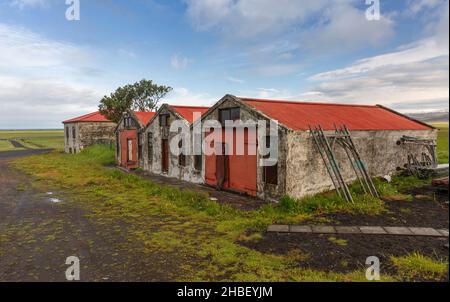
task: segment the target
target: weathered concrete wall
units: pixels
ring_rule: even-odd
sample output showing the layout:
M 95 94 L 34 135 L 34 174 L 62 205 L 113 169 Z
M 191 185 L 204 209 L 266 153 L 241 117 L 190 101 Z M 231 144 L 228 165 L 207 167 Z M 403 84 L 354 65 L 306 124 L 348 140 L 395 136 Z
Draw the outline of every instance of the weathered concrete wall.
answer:
M 80 152 L 80 151 L 89 146 L 96 144 L 114 144 L 115 138 L 114 131 L 116 124 L 111 122 L 78 122 L 76 123 L 69 123 L 64 125 L 65 151 L 66 153 L 70 153 L 71 150 L 74 153 Z M 69 129 L 69 136 L 67 137 L 67 130 L 65 129 Z M 73 137 L 73 129 L 75 129 L 75 137 Z
M 315 146 L 309 132 L 305 131 L 289 132 L 287 140 L 287 176 L 286 193 L 291 196 L 298 198 L 329 190 L 334 189 L 333 185 L 322 159 Z M 437 140 L 437 130 L 423 131 L 416 131 L 355 131 L 351 132 L 355 144 L 371 176 L 382 176 L 395 173 L 397 167 L 402 167 L 407 161 L 407 152 L 404 146 L 400 146 L 395 143 L 403 136 L 411 136 Z M 341 167 L 343 175 L 347 182 L 351 182 L 357 179 L 355 174 L 342 147 L 336 144 L 335 151 L 338 162 L 342 163 Z M 418 155 L 425 151 L 425 147 L 417 146 L 408 146 L 409 150 Z
M 194 157 L 189 155 L 185 156 L 186 166 L 179 166 L 179 157 L 171 152 L 169 147 L 169 162 L 168 173 L 162 173 L 162 140 L 167 138 L 170 145 L 171 140 L 178 134 L 170 131 L 170 125 L 173 121 L 181 119 L 165 106 L 163 106 L 155 117 L 148 126 L 143 135 L 144 142 L 143 155 L 144 160 L 143 165 L 144 170 L 157 174 L 168 176 L 195 183 L 203 183 L 202 172 L 201 170 L 196 170 L 194 166 Z M 160 126 L 159 121 L 159 114 L 169 114 L 169 126 Z M 149 157 L 148 136 L 151 132 L 153 136 L 151 144 L 152 144 L 153 154 Z M 186 126 L 189 126 L 188 122 L 186 120 Z
M 257 197 L 263 199 L 276 201 L 285 194 L 286 186 L 286 164 L 287 148 L 286 150 L 287 142 L 287 131 L 278 126 L 278 135 L 279 139 L 278 150 L 278 185 L 264 183 L 263 176 L 264 167 L 259 165 L 260 159 L 259 153 L 257 155 Z M 208 115 L 207 120 L 219 120 L 219 111 L 220 109 L 240 107 L 240 119 L 244 122 L 251 121 L 256 122 L 261 119 L 265 119 L 268 127 L 269 121 L 261 116 L 256 112 L 252 110 L 248 110 L 238 102 L 231 98 L 227 99 Z M 204 155 L 203 157 L 203 163 L 205 162 Z M 265 133 L 269 134 L 268 129 Z

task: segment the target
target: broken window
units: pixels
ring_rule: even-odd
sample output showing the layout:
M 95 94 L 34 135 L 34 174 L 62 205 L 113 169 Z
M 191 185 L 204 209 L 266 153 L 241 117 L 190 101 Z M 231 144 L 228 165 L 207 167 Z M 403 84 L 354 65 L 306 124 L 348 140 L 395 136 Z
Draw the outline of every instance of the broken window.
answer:
M 184 153 L 183 155 L 183 152 L 182 147 L 183 147 L 182 140 L 180 140 L 178 145 L 181 151 L 181 153 L 179 155 L 179 166 L 180 166 L 184 167 L 186 164 L 186 157 Z
M 225 121 L 229 120 L 231 121 L 235 121 L 240 119 L 240 108 L 238 107 L 233 108 L 219 109 L 219 121 L 223 124 L 225 124 Z
M 263 169 L 263 174 L 264 182 L 268 184 L 272 184 L 277 185 L 278 183 L 278 163 L 272 166 L 264 166 Z M 266 136 L 266 148 L 270 149 L 270 136 Z M 264 156 L 264 158 L 269 158 L 270 154 Z
M 69 127 L 66 127 L 66 138 L 69 139 L 70 135 Z
M 152 162 L 153 154 L 153 135 L 152 133 L 148 133 L 148 159 L 150 163 Z
M 195 170 L 200 171 L 202 170 L 202 159 L 203 159 L 202 155 L 194 155 L 194 166 Z
M 72 129 L 72 136 L 74 140 L 76 137 L 76 130 L 74 126 Z
M 170 116 L 169 114 L 161 114 L 159 117 L 160 126 L 169 126 L 169 122 Z

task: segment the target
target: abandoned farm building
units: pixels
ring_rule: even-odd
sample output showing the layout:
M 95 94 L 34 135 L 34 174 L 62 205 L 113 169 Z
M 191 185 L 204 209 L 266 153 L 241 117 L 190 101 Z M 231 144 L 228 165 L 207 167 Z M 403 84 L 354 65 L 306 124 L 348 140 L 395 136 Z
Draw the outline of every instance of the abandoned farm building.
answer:
M 113 144 L 115 140 L 114 135 L 114 131 L 116 124 L 107 119 L 105 116 L 98 112 L 94 112 L 64 121 L 63 120 L 65 136 L 64 137 L 65 153 L 75 153 L 80 152 L 84 148 L 96 144 Z
M 318 103 L 266 100 L 243 98 L 226 95 L 202 116 L 202 120 L 216 120 L 223 124 L 227 120 L 257 121 L 262 119 L 267 121 L 274 120 L 278 121 L 278 163 L 272 166 L 260 166 L 260 155 L 214 155 L 204 156 L 203 180 L 205 184 L 230 190 L 269 200 L 276 200 L 285 195 L 298 198 L 328 190 L 333 189 L 333 183 L 311 136 L 310 127 L 321 126 L 326 134 L 335 134 L 335 126 L 345 125 L 351 133 L 356 148 L 360 154 L 363 162 L 371 176 L 383 176 L 395 172 L 398 167 L 403 167 L 408 159 L 408 154 L 420 155 L 427 150 L 421 145 L 412 144 L 407 146 L 397 143 L 404 136 L 430 139 L 435 141 L 437 137 L 437 130 L 428 125 L 411 119 L 382 106 L 325 104 Z M 334 147 L 337 161 L 340 165 L 345 182 L 356 181 L 356 176 L 343 149 L 336 144 Z M 222 134 L 222 141 L 213 143 L 223 145 L 222 149 L 227 149 L 229 144 Z M 246 133 L 243 137 L 247 148 L 252 143 L 248 138 L 250 134 Z M 265 146 L 269 147 L 270 137 L 266 137 Z M 237 137 L 233 137 L 233 148 Z M 233 136 L 240 135 L 234 132 Z
M 155 114 L 155 112 L 142 112 L 128 111 L 123 114 L 114 131 L 116 138 L 116 161 L 121 166 L 128 169 L 134 169 L 143 166 L 143 144 L 142 131 Z
M 333 189 L 336 185 L 315 134 L 320 133 L 332 151 L 334 165 L 338 167 L 340 180 L 345 184 L 359 180 L 355 165 L 367 171 L 367 177 L 391 175 L 408 163 L 411 157 L 426 159 L 428 152 L 436 163 L 435 154 L 425 144 L 404 144 L 405 139 L 427 140 L 435 147 L 438 131 L 431 126 L 407 117 L 388 108 L 378 105 L 358 105 L 286 101 L 255 99 L 226 95 L 211 107 L 179 106 L 163 104 L 157 112 L 125 112 L 116 127 L 98 112 L 63 122 L 66 132 L 66 152 L 76 152 L 93 143 L 115 140 L 117 164 L 128 169 L 140 168 L 148 172 L 215 187 L 268 200 L 278 200 L 285 195 L 298 198 Z M 219 154 L 192 153 L 192 140 L 187 152 L 175 155 L 171 150 L 170 145 L 177 132 L 170 132 L 170 126 L 176 121 L 187 128 L 191 138 L 198 135 L 200 141 L 224 152 Z M 272 165 L 263 165 L 269 155 L 261 155 L 257 152 L 250 153 L 250 149 L 257 149 L 263 145 L 276 153 L 277 161 Z M 222 127 L 226 121 L 242 121 L 243 125 L 234 122 L 231 135 L 225 135 L 226 130 Z M 205 127 L 200 134 L 193 132 L 200 124 L 204 126 L 208 122 L 214 122 L 221 130 Z M 349 156 L 349 151 L 345 146 L 350 142 L 358 156 L 354 162 Z M 248 122 L 256 124 L 265 120 L 267 128 L 248 126 Z M 240 154 L 236 151 L 238 142 L 243 142 L 245 152 Z M 339 141 L 342 137 L 350 138 L 351 142 Z M 339 129 L 349 129 L 343 136 Z M 182 147 L 184 141 L 180 140 L 177 147 Z M 270 129 L 271 124 L 276 126 Z
M 202 156 L 188 155 L 182 153 L 178 155 L 173 154 L 170 150 L 169 145 L 172 139 L 177 133 L 169 131 L 171 123 L 177 120 L 182 122 L 189 129 L 193 122 L 198 119 L 209 109 L 208 107 L 186 106 L 178 106 L 163 104 L 144 130 L 144 137 L 147 147 L 143 155 L 143 169 L 152 173 L 164 175 L 195 183 L 204 183 L 202 172 L 203 171 Z

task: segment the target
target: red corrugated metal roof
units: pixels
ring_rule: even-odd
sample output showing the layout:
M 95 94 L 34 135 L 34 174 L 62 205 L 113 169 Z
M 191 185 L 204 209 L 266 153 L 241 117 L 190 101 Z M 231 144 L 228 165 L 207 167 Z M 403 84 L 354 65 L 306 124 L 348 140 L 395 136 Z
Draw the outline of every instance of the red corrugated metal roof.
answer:
M 156 113 L 154 112 L 134 112 L 135 115 L 139 120 L 142 124 L 142 125 L 146 126 L 150 120 Z
M 334 124 L 339 125 L 344 124 L 351 130 L 429 130 L 434 128 L 408 118 L 385 108 L 379 106 L 359 105 L 303 102 L 268 100 L 245 98 L 239 98 L 248 105 L 256 109 L 289 128 L 293 130 L 308 130 L 310 126 L 320 125 L 326 130 L 334 130 Z
M 64 121 L 62 122 L 65 123 L 84 122 L 111 122 L 106 117 L 99 112 L 94 112 L 85 115 L 74 118 Z
M 196 112 L 200 113 L 200 116 L 204 114 L 207 110 L 208 112 L 209 107 L 189 106 L 170 106 L 173 110 L 177 112 L 191 124 L 195 121 L 193 116 L 194 112 Z

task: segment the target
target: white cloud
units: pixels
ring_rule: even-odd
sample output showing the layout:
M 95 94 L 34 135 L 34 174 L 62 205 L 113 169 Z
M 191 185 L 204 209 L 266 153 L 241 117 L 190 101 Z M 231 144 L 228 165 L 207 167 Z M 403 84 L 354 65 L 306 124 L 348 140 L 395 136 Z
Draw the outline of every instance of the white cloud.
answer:
M 382 14 L 379 21 L 367 21 L 364 11 L 352 6 L 350 2 L 342 2 L 338 1 L 323 11 L 320 22 L 312 28 L 306 29 L 300 33 L 300 41 L 299 48 L 324 53 L 332 50 L 334 54 L 337 52 L 343 52 L 356 49 L 372 47 L 384 43 L 394 35 L 393 27 L 394 23 L 387 14 Z
M 176 69 L 184 69 L 193 61 L 185 57 L 182 57 L 177 54 L 176 54 L 172 56 L 170 62 L 171 66 Z
M 24 28 L 11 26 L 0 23 L 0 69 L 33 68 L 39 68 L 46 67 L 50 68 L 63 66 L 68 67 L 75 68 L 79 63 L 88 59 L 89 55 L 88 51 L 69 43 L 56 41 L 45 38 Z
M 364 59 L 358 61 L 348 67 L 340 69 L 317 74 L 311 77 L 312 80 L 327 80 L 357 75 L 369 72 L 378 68 L 389 66 L 395 66 L 424 61 L 438 57 L 448 55 L 448 47 L 435 39 L 426 39 L 413 44 L 404 46 L 398 51 Z
M 101 92 L 91 87 L 66 81 L 59 78 L 47 78 L 35 77 L 25 78 L 9 76 L 0 76 L 0 129 L 27 129 L 39 127 L 40 128 L 62 128 L 61 122 L 66 119 L 76 116 L 82 115 L 97 109 L 99 99 L 103 96 Z
M 213 96 L 207 93 L 201 93 L 193 92 L 188 89 L 184 87 L 175 87 L 172 92 L 167 95 L 163 101 L 164 103 L 168 103 L 174 105 L 186 105 L 188 104 L 194 106 L 210 106 L 219 100 L 222 96 Z
M 448 30 L 448 0 L 441 6 L 435 6 L 438 18 L 426 32 L 431 34 L 430 36 L 411 44 L 401 46 L 393 52 L 363 59 L 343 68 L 320 73 L 309 78 L 314 81 L 323 81 L 304 96 L 316 100 L 324 101 L 368 103 L 372 104 L 377 103 L 388 105 L 403 111 L 416 111 L 424 107 L 430 110 L 448 109 L 449 81 L 448 69 L 449 65 Z
M 412 17 L 416 16 L 418 13 L 426 9 L 431 9 L 436 8 L 436 7 L 441 5 L 447 1 L 445 0 L 410 0 L 407 6 L 406 15 Z
M 0 128 L 8 128 L 61 127 L 61 121 L 96 109 L 99 99 L 103 96 L 105 89 L 89 84 L 83 84 L 78 79 L 79 74 L 85 77 L 98 76 L 100 71 L 92 62 L 93 55 L 89 50 L 66 42 L 49 39 L 23 28 L 0 23 Z
M 257 49 L 264 45 L 277 45 L 280 41 L 290 40 L 297 49 L 309 49 L 325 51 L 335 50 L 333 46 L 343 49 L 350 49 L 367 47 L 383 42 L 392 35 L 393 22 L 388 17 L 383 15 L 380 21 L 366 21 L 364 8 L 356 8 L 364 1 L 346 0 L 317 0 L 313 1 L 281 0 L 275 1 L 269 0 L 186 0 L 187 8 L 187 16 L 193 27 L 199 30 L 215 31 L 220 33 L 227 39 L 247 43 Z
M 228 81 L 234 83 L 242 84 L 246 82 L 245 81 L 241 79 L 229 76 L 225 78 Z

